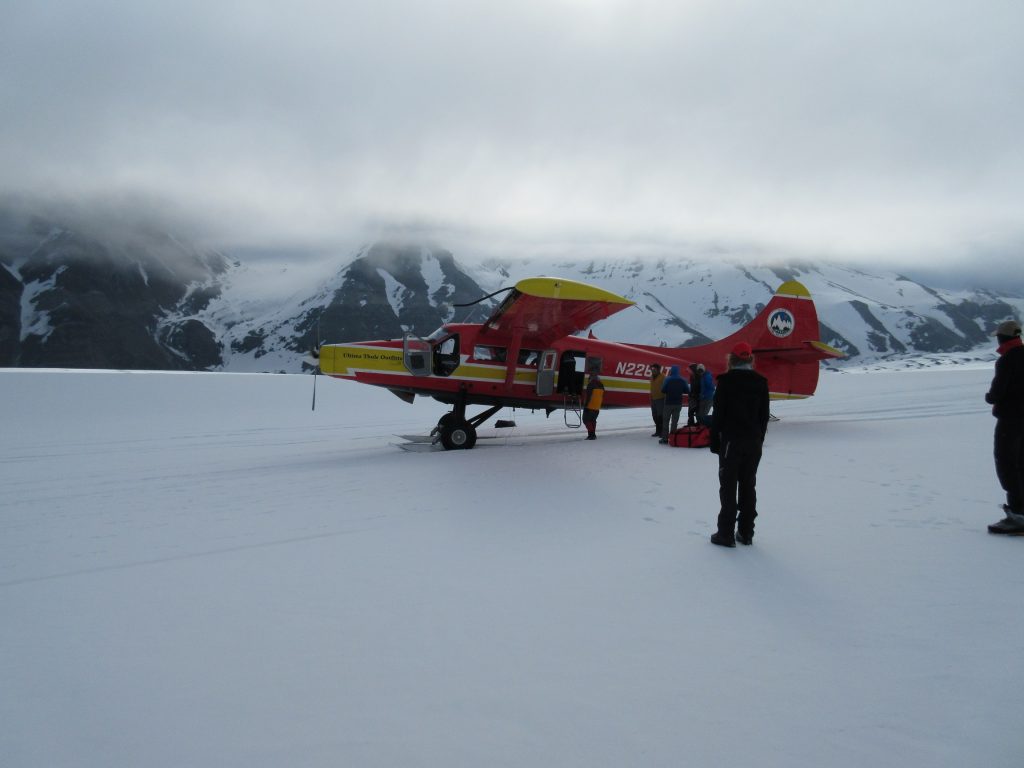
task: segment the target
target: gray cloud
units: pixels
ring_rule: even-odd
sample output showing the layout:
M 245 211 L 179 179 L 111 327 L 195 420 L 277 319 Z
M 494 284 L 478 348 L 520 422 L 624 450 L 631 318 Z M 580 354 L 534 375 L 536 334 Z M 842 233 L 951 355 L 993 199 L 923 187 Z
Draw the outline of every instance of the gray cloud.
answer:
M 202 220 L 211 239 L 243 245 L 334 242 L 383 228 L 414 227 L 512 243 L 736 243 L 780 252 L 848 258 L 1001 258 L 1022 242 L 1024 74 L 1024 6 L 1017 2 L 892 2 L 535 0 L 507 3 L 377 0 L 371 2 L 58 2 L 9 0 L 0 39 L 0 97 L 5 117 L 0 139 L 0 192 L 162 199 Z

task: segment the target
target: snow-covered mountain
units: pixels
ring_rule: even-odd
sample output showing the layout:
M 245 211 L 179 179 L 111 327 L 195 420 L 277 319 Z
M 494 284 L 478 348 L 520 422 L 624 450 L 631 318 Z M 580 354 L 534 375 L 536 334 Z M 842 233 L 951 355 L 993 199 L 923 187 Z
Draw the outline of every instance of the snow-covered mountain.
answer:
M 934 289 L 895 273 L 871 273 L 837 264 L 742 265 L 732 261 L 661 260 L 656 263 L 626 259 L 620 260 L 564 262 L 554 265 L 557 275 L 595 282 L 637 302 L 637 308 L 619 313 L 595 327 L 595 333 L 603 338 L 626 341 L 642 339 L 671 347 L 698 344 L 726 336 L 751 320 L 760 311 L 783 281 L 797 279 L 811 291 L 818 311 L 822 340 L 847 352 L 849 360 L 861 363 L 907 355 L 930 355 L 940 353 L 964 353 L 991 343 L 990 333 L 999 321 L 1024 314 L 1024 298 L 984 289 L 952 291 Z M 513 280 L 536 271 L 530 264 L 505 267 Z
M 165 233 L 135 229 L 101 237 L 40 219 L 15 220 L 0 213 L 0 366 L 189 370 L 210 369 L 221 365 L 220 342 L 213 330 L 195 318 L 220 291 L 219 281 L 233 267 L 223 254 L 196 248 Z
M 225 370 L 294 372 L 316 366 L 310 353 L 320 342 L 400 337 L 408 330 L 425 336 L 445 322 L 484 319 L 493 303 L 488 301 L 474 307 L 456 307 L 476 301 L 487 292 L 481 285 L 481 273 L 486 276 L 487 270 L 469 269 L 459 264 L 448 250 L 411 244 L 377 243 L 364 248 L 334 274 L 314 285 L 272 302 L 262 302 L 264 311 L 249 303 L 260 285 L 266 286 L 267 271 L 280 269 L 278 265 L 264 268 L 241 266 L 223 277 L 221 295 L 196 316 L 209 327 L 221 330 Z
M 991 330 L 1001 319 L 1024 316 L 1024 298 L 994 289 L 938 290 L 894 273 L 873 273 L 833 264 L 745 265 L 719 256 L 654 260 L 633 258 L 477 260 L 456 257 L 447 249 L 414 243 L 375 243 L 338 259 L 333 265 L 265 260 L 253 263 L 196 247 L 161 232 L 136 231 L 113 239 L 87 234 L 59 223 L 36 220 L 19 227 L 5 226 L 0 237 L 0 365 L 297 372 L 316 366 L 310 353 L 318 343 L 398 337 L 408 330 L 425 336 L 448 320 L 482 321 L 498 299 L 478 300 L 527 276 L 551 275 L 591 282 L 636 301 L 636 306 L 594 326 L 599 338 L 675 346 L 697 344 L 725 336 L 752 319 L 783 281 L 796 278 L 809 288 L 817 305 L 823 341 L 846 351 L 849 360 L 860 364 L 910 357 L 918 361 L 950 355 L 991 354 Z
M 279 304 L 272 313 L 226 329 L 226 370 L 297 370 L 295 356 L 315 347 L 316 339 L 327 342 L 399 337 L 406 329 L 425 336 L 449 319 L 480 321 L 494 305 L 492 299 L 467 307 L 458 307 L 530 276 L 545 274 L 591 282 L 636 301 L 636 306 L 597 324 L 592 331 L 601 338 L 673 346 L 699 344 L 728 335 L 754 318 L 784 280 L 796 279 L 804 283 L 816 299 L 823 341 L 846 351 L 849 360 L 859 364 L 903 358 L 940 360 L 952 353 L 991 355 L 991 331 L 1001 319 L 1024 316 L 1024 298 L 985 290 L 939 291 L 894 273 L 873 274 L 839 265 L 742 266 L 729 261 L 703 262 L 688 259 L 651 261 L 633 259 L 485 261 L 474 265 L 457 262 L 448 251 L 415 246 L 377 244 L 366 249 L 297 305 Z M 234 305 L 232 289 L 228 287 L 210 303 L 207 322 L 216 327 L 219 315 Z

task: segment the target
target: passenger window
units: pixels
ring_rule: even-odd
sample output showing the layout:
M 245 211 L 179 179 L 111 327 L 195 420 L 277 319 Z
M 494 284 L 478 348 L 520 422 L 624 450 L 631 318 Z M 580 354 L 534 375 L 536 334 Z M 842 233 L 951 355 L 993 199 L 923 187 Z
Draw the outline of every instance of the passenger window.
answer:
M 492 361 L 501 363 L 505 362 L 507 353 L 506 349 L 502 347 L 498 347 L 482 345 L 476 345 L 473 350 L 473 358 L 478 361 Z

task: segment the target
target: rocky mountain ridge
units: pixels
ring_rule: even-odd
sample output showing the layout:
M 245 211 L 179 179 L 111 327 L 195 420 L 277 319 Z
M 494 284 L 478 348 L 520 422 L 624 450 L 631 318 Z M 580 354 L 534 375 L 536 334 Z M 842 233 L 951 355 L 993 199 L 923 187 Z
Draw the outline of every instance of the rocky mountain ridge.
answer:
M 220 292 L 219 281 L 233 266 L 223 254 L 194 248 L 162 233 L 135 233 L 127 239 L 98 240 L 80 232 L 35 221 L 25 230 L 0 237 L 0 366 L 184 370 L 206 370 L 221 364 L 220 343 L 211 328 L 194 319 Z

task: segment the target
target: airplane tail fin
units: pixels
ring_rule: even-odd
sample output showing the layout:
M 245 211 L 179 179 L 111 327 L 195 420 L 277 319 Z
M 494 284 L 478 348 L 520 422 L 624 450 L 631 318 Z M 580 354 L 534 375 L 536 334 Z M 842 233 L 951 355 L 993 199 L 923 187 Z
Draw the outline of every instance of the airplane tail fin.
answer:
M 724 356 L 739 342 L 749 342 L 755 355 L 755 368 L 768 378 L 771 395 L 774 399 L 803 398 L 814 394 L 818 379 L 820 361 L 845 357 L 845 353 L 821 342 L 817 313 L 811 295 L 804 285 L 793 279 L 782 284 L 766 307 L 745 327 L 716 343 Z

